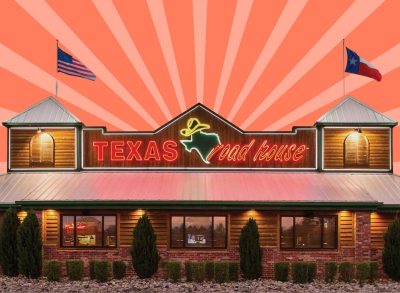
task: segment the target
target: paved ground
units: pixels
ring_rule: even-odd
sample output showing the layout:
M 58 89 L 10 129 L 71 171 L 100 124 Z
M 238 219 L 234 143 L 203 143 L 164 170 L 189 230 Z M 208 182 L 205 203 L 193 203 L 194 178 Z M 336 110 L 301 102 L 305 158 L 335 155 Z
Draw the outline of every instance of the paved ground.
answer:
M 87 280 L 80 282 L 72 282 L 68 281 L 58 282 L 48 282 L 44 279 L 36 280 L 30 280 L 22 278 L 12 278 L 0 277 L 0 292 L 18 292 L 22 293 L 45 292 L 61 292 L 66 293 L 77 292 L 94 293 L 109 292 L 205 292 L 209 293 L 216 292 L 302 292 L 310 293 L 313 292 L 324 292 L 328 293 L 339 292 L 363 292 L 367 293 L 372 292 L 400 292 L 400 283 L 385 281 L 380 281 L 372 285 L 368 284 L 361 287 L 356 283 L 352 283 L 348 284 L 339 282 L 331 284 L 327 284 L 317 281 L 313 283 L 305 285 L 300 285 L 289 282 L 283 283 L 270 280 L 250 281 L 235 282 L 223 284 L 218 284 L 207 282 L 201 284 L 181 282 L 179 283 L 172 283 L 159 279 L 141 280 L 134 278 L 127 278 L 123 280 L 113 280 L 106 283 L 99 283 Z

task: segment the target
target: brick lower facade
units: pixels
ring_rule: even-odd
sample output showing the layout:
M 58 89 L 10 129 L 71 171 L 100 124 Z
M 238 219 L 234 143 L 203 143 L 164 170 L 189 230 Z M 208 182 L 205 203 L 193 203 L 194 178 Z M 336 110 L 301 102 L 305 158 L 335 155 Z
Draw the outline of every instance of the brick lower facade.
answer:
M 282 250 L 278 247 L 263 247 L 263 277 L 268 278 L 273 278 L 274 272 L 274 263 L 284 261 L 292 262 L 297 261 L 313 261 L 317 262 L 317 277 L 323 278 L 324 263 L 328 261 L 348 261 L 353 262 L 373 260 L 379 261 L 381 269 L 381 249 L 371 248 L 370 231 L 370 212 L 357 212 L 355 224 L 355 245 L 352 247 L 340 247 L 334 250 Z M 130 252 L 130 247 L 126 246 L 113 249 L 73 249 L 59 248 L 55 245 L 51 246 L 44 246 L 43 251 L 43 255 L 44 259 L 55 259 L 63 261 L 70 259 L 82 259 L 85 264 L 85 273 L 88 274 L 88 266 L 89 260 L 95 259 L 120 260 L 126 261 L 128 265 L 127 274 L 133 274 Z M 183 262 L 189 260 L 195 261 L 214 260 L 239 260 L 239 252 L 238 247 L 231 247 L 225 250 L 186 250 L 170 249 L 166 246 L 158 246 L 160 256 L 162 260 L 179 260 Z

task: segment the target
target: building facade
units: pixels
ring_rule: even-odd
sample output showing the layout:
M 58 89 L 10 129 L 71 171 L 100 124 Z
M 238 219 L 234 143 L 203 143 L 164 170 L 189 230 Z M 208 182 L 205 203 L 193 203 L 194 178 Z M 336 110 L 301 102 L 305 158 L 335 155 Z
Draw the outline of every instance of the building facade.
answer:
M 157 236 L 157 243 L 162 259 L 187 260 L 239 260 L 238 243 L 241 230 L 249 218 L 254 218 L 258 224 L 263 255 L 263 277 L 273 277 L 273 263 L 280 261 L 316 261 L 321 275 L 325 261 L 356 261 L 381 260 L 384 233 L 400 209 L 400 177 L 393 175 L 392 132 L 397 123 L 351 97 L 347 98 L 317 121 L 314 126 L 294 127 L 290 132 L 245 132 L 202 105 L 196 105 L 153 132 L 109 132 L 103 127 L 88 127 L 51 97 L 2 123 L 8 128 L 8 172 L 0 177 L 0 206 L 2 210 L 14 205 L 19 211 L 19 216 L 22 220 L 29 209 L 35 210 L 41 222 L 43 242 L 43 258 L 61 260 L 79 258 L 87 262 L 92 259 L 126 260 L 131 263 L 130 250 L 133 228 L 141 215 L 147 212 Z

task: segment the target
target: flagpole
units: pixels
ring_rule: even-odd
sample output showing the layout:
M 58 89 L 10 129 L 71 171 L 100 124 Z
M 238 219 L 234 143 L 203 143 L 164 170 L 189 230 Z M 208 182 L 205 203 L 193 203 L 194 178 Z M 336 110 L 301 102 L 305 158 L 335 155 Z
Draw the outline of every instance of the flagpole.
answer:
M 58 52 L 59 42 L 57 38 L 56 40 L 56 47 L 57 45 L 56 54 L 56 80 L 55 95 L 57 98 L 58 94 L 58 82 L 57 78 L 58 66 Z
M 342 62 L 343 66 L 342 73 L 343 89 L 343 97 L 345 97 L 345 40 L 343 37 L 342 44 Z

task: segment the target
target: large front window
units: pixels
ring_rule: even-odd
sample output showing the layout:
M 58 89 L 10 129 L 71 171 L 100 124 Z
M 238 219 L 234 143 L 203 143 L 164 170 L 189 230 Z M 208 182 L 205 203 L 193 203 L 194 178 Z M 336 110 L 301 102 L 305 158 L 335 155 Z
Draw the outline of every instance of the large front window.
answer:
M 110 216 L 84 215 L 76 216 L 62 215 L 62 240 L 61 245 L 65 247 L 116 247 L 116 216 Z
M 322 217 L 281 217 L 281 248 L 294 249 L 333 249 L 337 247 L 337 216 L 324 216 Z
M 226 216 L 171 216 L 171 247 L 176 248 L 226 248 Z

